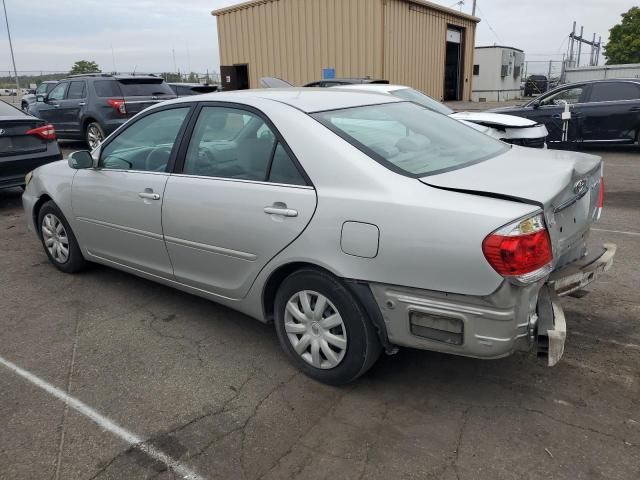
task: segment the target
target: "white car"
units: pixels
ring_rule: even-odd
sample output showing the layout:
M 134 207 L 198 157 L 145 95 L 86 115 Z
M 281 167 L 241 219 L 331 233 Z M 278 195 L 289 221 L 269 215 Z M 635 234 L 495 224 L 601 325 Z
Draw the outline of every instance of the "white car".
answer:
M 461 121 L 492 137 L 509 143 L 528 147 L 545 148 L 548 132 L 545 126 L 529 119 L 511 115 L 486 112 L 455 112 L 450 108 L 419 91 L 406 86 L 382 84 L 355 84 L 339 86 L 335 88 L 373 92 L 389 94 L 405 100 L 408 100 Z

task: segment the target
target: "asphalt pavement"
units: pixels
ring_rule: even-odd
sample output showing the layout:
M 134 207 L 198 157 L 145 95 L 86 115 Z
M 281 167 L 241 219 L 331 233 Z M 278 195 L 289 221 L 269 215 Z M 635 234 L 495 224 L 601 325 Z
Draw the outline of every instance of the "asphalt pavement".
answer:
M 592 233 L 593 243 L 614 242 L 619 247 L 613 270 L 592 287 L 587 297 L 562 299 L 569 327 L 565 358 L 554 368 L 544 367 L 533 355 L 522 353 L 498 361 L 483 361 L 407 349 L 381 360 L 355 384 L 339 388 L 325 386 L 308 379 L 291 367 L 279 347 L 273 328 L 208 301 L 99 265 L 77 275 L 65 275 L 50 265 L 37 238 L 27 230 L 18 190 L 0 190 L 0 471 L 0 479 L 172 479 L 271 479 L 294 478 L 317 479 L 578 479 L 637 480 L 640 476 L 640 159 L 638 150 L 604 151 L 607 192 L 603 217 Z M 66 151 L 83 148 L 81 144 L 64 144 Z M 131 447 L 131 438 L 143 442 Z

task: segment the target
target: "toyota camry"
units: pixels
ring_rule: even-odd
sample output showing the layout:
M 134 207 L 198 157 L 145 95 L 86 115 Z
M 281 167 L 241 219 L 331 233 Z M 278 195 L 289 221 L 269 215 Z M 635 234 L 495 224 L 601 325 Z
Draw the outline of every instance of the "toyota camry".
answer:
M 264 322 L 273 322 L 280 344 L 292 362 L 307 375 L 330 384 L 349 383 L 368 370 L 383 351 L 390 354 L 402 346 L 486 359 L 500 358 L 519 350 L 533 350 L 551 366 L 561 359 L 567 326 L 558 297 L 584 288 L 612 266 L 616 245 L 588 245 L 590 227 L 600 217 L 604 194 L 602 159 L 586 154 L 525 148 L 500 142 L 438 112 L 393 96 L 356 91 L 309 88 L 229 92 L 172 100 L 146 109 L 113 133 L 93 151 L 73 152 L 66 161 L 42 166 L 29 175 L 23 201 L 29 226 L 36 232 L 51 263 L 64 273 L 79 272 L 89 261 L 106 265 L 219 302 Z

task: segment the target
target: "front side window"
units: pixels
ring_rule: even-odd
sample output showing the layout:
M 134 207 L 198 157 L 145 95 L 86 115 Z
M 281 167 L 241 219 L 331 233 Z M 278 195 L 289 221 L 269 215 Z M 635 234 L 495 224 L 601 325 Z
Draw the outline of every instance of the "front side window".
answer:
M 284 147 L 277 139 L 276 135 L 261 117 L 245 110 L 222 107 L 203 107 L 194 128 L 186 155 L 183 173 L 189 175 L 282 183 L 296 185 L 304 185 L 305 181 Z
M 45 95 L 47 92 L 47 86 L 49 85 L 52 87 L 56 84 L 48 84 L 42 83 L 37 88 L 35 92 L 36 95 Z
M 445 115 L 450 115 L 455 112 L 445 105 L 418 91 L 411 88 L 406 88 L 392 91 L 391 94 L 404 100 L 410 101 L 434 111 L 441 113 Z
M 635 100 L 640 98 L 640 88 L 637 84 L 622 82 L 612 82 L 608 83 L 595 83 L 592 85 L 590 102 L 614 101 Z
M 583 87 L 574 87 L 559 91 L 543 99 L 540 103 L 541 106 L 556 105 L 562 105 L 566 102 L 568 104 L 574 104 L 579 102 L 583 91 Z
M 379 105 L 358 107 L 317 113 L 312 116 L 340 136 L 390 169 L 406 175 L 418 177 L 440 173 L 465 167 L 498 155 L 508 150 L 509 146 L 477 131 L 455 120 L 410 102 L 401 102 Z
M 53 100 L 64 100 L 66 91 L 69 84 L 67 83 L 62 83 L 60 84 L 59 84 L 52 90 L 48 96 L 48 99 Z
M 105 169 L 117 169 L 143 171 L 165 172 L 179 132 L 190 109 L 189 107 L 178 108 L 163 110 L 150 114 L 140 119 L 124 130 L 104 147 L 101 153 L 99 167 Z

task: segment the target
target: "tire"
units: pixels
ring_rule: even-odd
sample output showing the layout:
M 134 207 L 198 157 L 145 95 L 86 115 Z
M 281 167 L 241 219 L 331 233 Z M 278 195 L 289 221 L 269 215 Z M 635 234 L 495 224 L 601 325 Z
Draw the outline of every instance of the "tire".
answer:
M 85 268 L 86 263 L 74 234 L 63 214 L 53 201 L 48 201 L 41 208 L 38 215 L 38 231 L 46 254 L 53 265 L 60 270 L 66 273 L 75 273 L 80 271 Z M 64 254 L 66 246 L 66 255 Z
M 97 147 L 98 144 L 104 140 L 105 134 L 103 129 L 98 122 L 92 122 L 87 125 L 85 132 L 85 140 L 87 144 L 90 148 L 92 150 Z
M 307 376 L 329 385 L 341 385 L 351 382 L 366 372 L 378 359 L 382 349 L 374 327 L 368 318 L 364 309 L 357 300 L 339 280 L 331 275 L 322 271 L 313 269 L 302 269 L 292 274 L 283 281 L 277 292 L 275 300 L 275 326 L 280 344 L 292 363 Z M 322 302 L 323 308 L 317 303 Z

